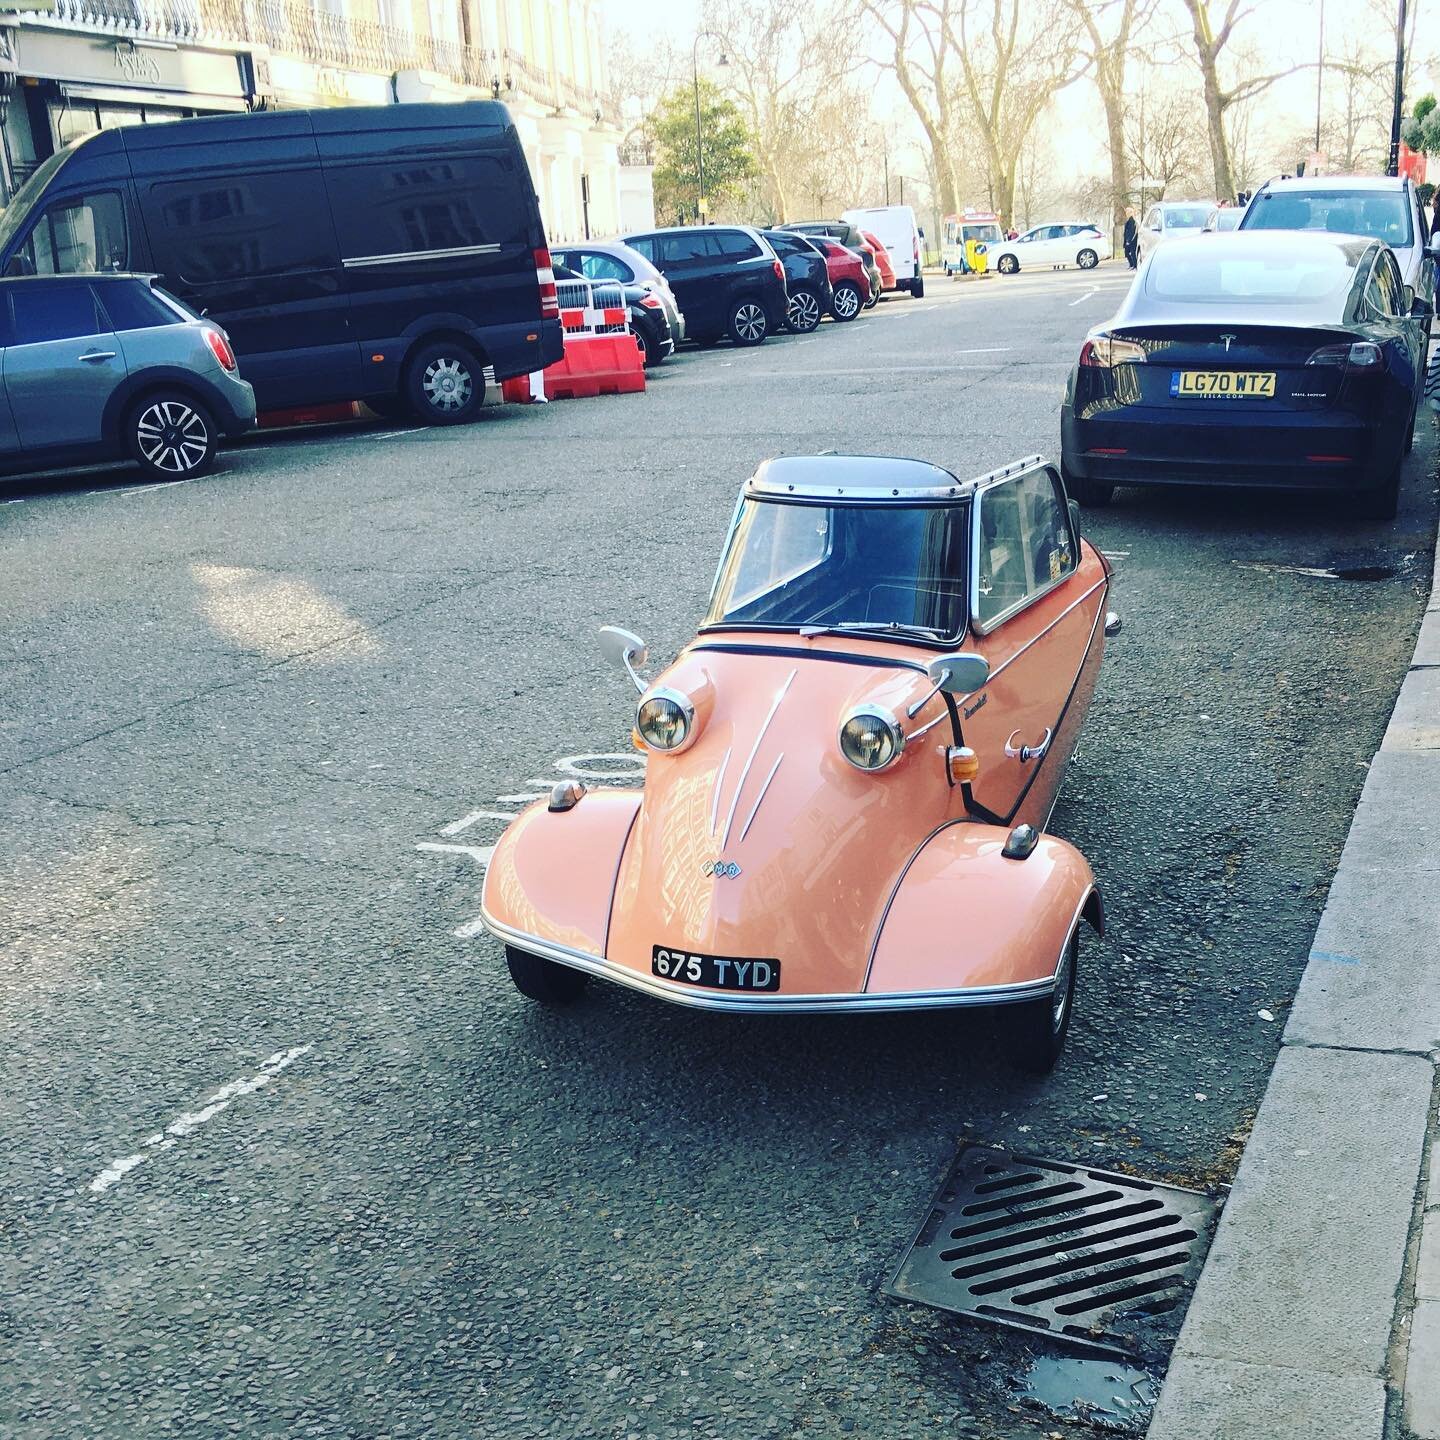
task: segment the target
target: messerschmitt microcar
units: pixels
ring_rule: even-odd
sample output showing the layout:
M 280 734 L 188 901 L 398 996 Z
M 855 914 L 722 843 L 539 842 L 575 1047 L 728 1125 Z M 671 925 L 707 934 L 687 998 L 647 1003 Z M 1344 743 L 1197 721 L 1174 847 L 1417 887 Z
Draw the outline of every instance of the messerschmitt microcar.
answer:
M 1120 622 L 1106 611 L 1110 567 L 1082 538 L 1056 471 L 1037 456 L 968 482 L 919 460 L 824 455 L 770 460 L 743 486 L 703 624 L 672 665 L 650 682 L 640 677 L 646 646 L 628 631 L 604 629 L 601 644 L 641 690 L 633 736 L 647 757 L 644 789 L 592 789 L 569 781 L 519 815 L 496 846 L 484 883 L 483 922 L 504 944 L 513 981 L 527 996 L 550 1003 L 573 998 L 594 975 L 685 1006 L 753 1014 L 1005 1006 L 1018 1063 L 1043 1072 L 1060 1053 L 1074 1006 L 1081 920 L 1101 929 L 1101 902 L 1088 862 L 1067 842 L 1043 833 L 1098 677 L 1104 639 Z

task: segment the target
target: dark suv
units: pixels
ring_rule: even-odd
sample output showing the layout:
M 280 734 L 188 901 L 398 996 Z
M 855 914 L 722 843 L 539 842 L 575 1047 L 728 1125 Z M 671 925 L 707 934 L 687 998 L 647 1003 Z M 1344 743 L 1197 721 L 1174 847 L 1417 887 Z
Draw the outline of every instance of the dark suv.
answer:
M 817 327 L 823 315 L 832 307 L 832 289 L 825 258 L 807 237 L 788 232 L 767 230 L 760 232 L 782 261 L 789 300 L 786 324 L 795 333 L 808 334 Z
M 807 236 L 825 236 L 836 240 L 858 254 L 862 259 L 871 288 L 871 295 L 865 300 L 868 306 L 878 300 L 883 287 L 881 274 L 872 248 L 858 228 L 846 221 L 810 221 L 785 224 L 777 228 Z
M 681 227 L 624 236 L 624 241 L 663 272 L 685 316 L 687 335 L 703 344 L 714 343 L 727 334 L 736 345 L 757 345 L 786 321 L 788 302 L 783 265 L 757 230 L 739 226 Z

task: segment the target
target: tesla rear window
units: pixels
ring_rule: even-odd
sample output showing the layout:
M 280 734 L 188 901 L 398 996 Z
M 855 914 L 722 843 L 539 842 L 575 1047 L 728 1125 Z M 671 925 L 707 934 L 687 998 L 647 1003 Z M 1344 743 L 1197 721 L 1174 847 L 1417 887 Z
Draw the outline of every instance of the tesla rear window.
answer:
M 1307 193 L 1294 191 L 1264 192 L 1248 207 L 1241 229 L 1264 229 L 1315 230 L 1341 234 L 1355 234 L 1380 239 L 1393 246 L 1404 247 L 1412 243 L 1412 230 L 1406 193 L 1398 189 L 1393 191 L 1357 190 L 1326 190 Z
M 1354 266 L 1365 247 L 1358 245 L 1302 255 L 1224 255 L 1217 248 L 1209 253 L 1161 248 L 1153 253 L 1145 282 L 1146 294 L 1156 299 L 1191 304 L 1222 304 L 1239 299 L 1271 304 L 1313 305 L 1331 298 L 1337 303 L 1346 295 L 1354 277 Z

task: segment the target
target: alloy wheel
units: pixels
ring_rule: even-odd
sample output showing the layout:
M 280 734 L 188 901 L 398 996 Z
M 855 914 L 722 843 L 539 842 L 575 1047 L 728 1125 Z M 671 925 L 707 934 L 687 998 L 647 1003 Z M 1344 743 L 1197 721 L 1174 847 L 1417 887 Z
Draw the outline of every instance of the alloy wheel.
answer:
M 850 319 L 858 312 L 860 305 L 858 293 L 853 287 L 845 286 L 837 291 L 834 297 L 834 307 L 838 315 L 845 319 Z
M 1013 256 L 1006 255 L 1000 258 L 997 268 L 1001 273 L 1010 274 L 1015 273 L 1018 269 L 1018 263 Z
M 146 407 L 136 421 L 136 441 L 142 458 L 155 469 L 177 474 L 187 474 L 202 464 L 210 451 L 210 436 L 204 420 L 192 407 L 180 400 L 159 400 Z
M 737 335 L 742 341 L 753 343 L 764 338 L 767 324 L 765 315 L 761 307 L 753 302 L 746 302 L 737 307 L 733 319 L 734 328 Z
M 468 403 L 473 392 L 473 378 L 463 362 L 455 357 L 439 356 L 426 367 L 422 377 L 422 386 L 427 402 L 437 410 L 447 412 L 459 411 Z
M 1098 256 L 1093 250 L 1085 249 L 1080 252 L 1077 258 L 1079 268 L 1087 270 L 1095 267 L 1098 263 Z
M 813 330 L 819 322 L 820 316 L 819 303 L 815 296 L 808 291 L 802 290 L 790 299 L 788 310 L 788 318 L 791 328 L 803 332 Z

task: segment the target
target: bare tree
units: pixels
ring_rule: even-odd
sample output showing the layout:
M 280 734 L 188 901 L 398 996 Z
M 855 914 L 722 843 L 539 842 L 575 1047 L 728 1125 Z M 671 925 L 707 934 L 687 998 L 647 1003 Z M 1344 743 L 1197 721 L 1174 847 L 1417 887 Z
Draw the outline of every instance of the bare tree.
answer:
M 1197 173 L 1194 138 L 1203 123 L 1203 109 L 1199 95 L 1171 84 L 1157 90 L 1147 89 L 1137 113 L 1137 123 L 1127 130 L 1126 143 L 1129 162 L 1146 183 L 1144 201 L 1178 197 L 1176 191 L 1192 191 L 1201 185 L 1203 177 Z

